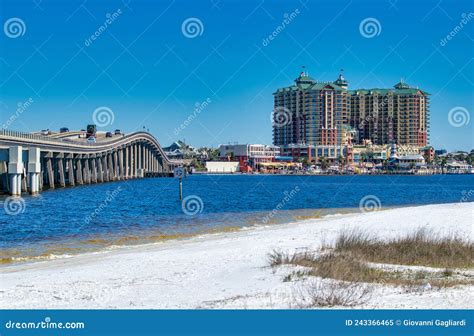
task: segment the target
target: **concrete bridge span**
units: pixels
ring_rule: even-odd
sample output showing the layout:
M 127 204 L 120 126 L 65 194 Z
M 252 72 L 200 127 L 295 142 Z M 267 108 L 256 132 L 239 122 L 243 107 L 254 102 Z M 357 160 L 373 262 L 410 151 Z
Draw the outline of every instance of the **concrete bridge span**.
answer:
M 0 130 L 0 190 L 11 195 L 19 195 L 23 192 L 35 194 L 44 189 L 81 185 L 155 176 L 170 176 L 174 165 L 168 158 L 156 138 L 148 132 L 136 132 L 94 143 L 79 140 L 65 139 L 7 130 Z

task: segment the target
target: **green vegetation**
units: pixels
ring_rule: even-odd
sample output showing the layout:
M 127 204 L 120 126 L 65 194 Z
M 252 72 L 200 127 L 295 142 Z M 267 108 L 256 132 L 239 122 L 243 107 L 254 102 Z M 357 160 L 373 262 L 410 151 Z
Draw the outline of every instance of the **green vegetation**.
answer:
M 359 231 L 348 231 L 340 234 L 335 244 L 334 248 L 334 252 L 350 254 L 354 257 L 373 262 L 409 265 L 438 267 L 441 268 L 470 268 L 474 267 L 474 244 L 457 236 L 442 237 L 432 232 L 425 229 L 419 229 L 413 233 L 405 236 L 384 241 L 375 239 L 366 233 Z
M 352 306 L 360 304 L 367 300 L 374 288 L 372 284 L 402 286 L 409 290 L 421 291 L 432 288 L 441 288 L 462 285 L 474 285 L 474 277 L 463 269 L 474 267 L 473 257 L 474 248 L 472 243 L 457 236 L 441 236 L 422 228 L 410 234 L 386 240 L 377 239 L 367 233 L 356 230 L 340 232 L 334 244 L 324 246 L 320 251 L 306 251 L 293 254 L 279 250 L 272 251 L 268 256 L 268 263 L 273 268 L 283 265 L 299 266 L 295 270 L 285 275 L 282 281 L 289 282 L 305 279 L 303 282 L 296 282 L 298 291 L 294 303 L 300 307 L 331 306 Z M 425 266 L 421 270 L 412 266 Z
M 320 255 L 307 252 L 299 254 L 290 255 L 279 251 L 273 251 L 269 258 L 274 262 L 272 266 L 283 265 L 285 264 L 305 267 L 306 271 L 299 270 L 289 274 L 284 277 L 284 281 L 287 282 L 298 278 L 310 276 L 319 277 L 325 279 L 331 279 L 354 283 L 373 283 L 398 285 L 411 287 L 416 286 L 421 286 L 429 282 L 431 286 L 439 288 L 465 284 L 474 284 L 473 278 L 460 272 L 446 271 L 427 271 L 400 270 L 396 268 L 381 268 L 372 266 L 367 262 L 356 258 L 348 254 L 343 254 L 332 252 Z

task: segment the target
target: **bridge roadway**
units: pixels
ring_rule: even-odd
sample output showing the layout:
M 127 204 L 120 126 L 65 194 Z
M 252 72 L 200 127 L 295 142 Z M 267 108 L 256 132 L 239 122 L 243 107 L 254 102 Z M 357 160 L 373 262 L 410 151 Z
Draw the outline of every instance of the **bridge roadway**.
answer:
M 35 194 L 44 189 L 114 181 L 151 176 L 170 176 L 172 169 L 176 163 L 169 160 L 156 138 L 148 132 L 136 132 L 122 136 L 105 139 L 96 143 L 83 142 L 67 138 L 56 138 L 48 136 L 5 130 L 0 130 L 0 191 L 7 192 L 12 195 L 19 195 L 23 192 Z

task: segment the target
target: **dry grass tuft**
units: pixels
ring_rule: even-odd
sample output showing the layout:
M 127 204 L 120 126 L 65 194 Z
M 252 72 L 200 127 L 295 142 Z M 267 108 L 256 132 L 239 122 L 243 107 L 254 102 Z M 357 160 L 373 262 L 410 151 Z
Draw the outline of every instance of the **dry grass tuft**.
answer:
M 291 254 L 288 252 L 276 249 L 275 249 L 270 253 L 268 254 L 267 259 L 270 266 L 273 267 L 284 265 L 299 264 L 302 260 L 306 260 L 313 259 L 315 255 L 313 252 L 307 251 L 304 252 Z
M 320 255 L 308 252 L 291 254 L 274 252 L 269 259 L 273 261 L 273 266 L 285 264 L 306 267 L 306 272 L 298 271 L 302 274 L 291 273 L 284 277 L 284 283 L 302 276 L 313 276 L 325 279 L 333 279 L 347 282 L 368 283 L 388 284 L 412 287 L 419 287 L 430 283 L 430 286 L 438 288 L 469 284 L 474 284 L 474 278 L 467 276 L 455 275 L 453 271 L 446 269 L 442 271 L 427 271 L 419 270 L 415 271 L 405 270 L 396 270 L 384 269 L 372 266 L 368 263 L 355 258 L 353 255 L 341 253 L 332 252 Z
M 296 298 L 297 305 L 301 308 L 324 307 L 343 306 L 347 306 L 349 307 L 363 304 L 369 300 L 372 289 L 365 284 L 354 282 L 347 282 L 341 281 L 331 282 L 315 281 L 299 288 Z
M 334 251 L 340 253 L 349 254 L 359 259 L 380 263 L 407 265 L 426 266 L 444 268 L 470 268 L 474 267 L 474 244 L 458 236 L 446 236 L 444 237 L 422 228 L 411 234 L 401 237 L 385 241 L 376 239 L 372 237 L 368 234 L 360 231 L 350 231 L 342 232 L 337 239 L 334 247 Z
M 474 285 L 474 278 L 471 273 L 458 270 L 464 268 L 473 268 L 474 244 L 457 236 L 443 237 L 425 229 L 421 229 L 402 237 L 385 240 L 377 239 L 362 231 L 344 231 L 338 236 L 334 245 L 325 244 L 322 251 L 315 252 L 309 251 L 291 254 L 280 250 L 275 250 L 267 256 L 270 266 L 291 265 L 303 267 L 303 269 L 284 276 L 283 281 L 288 282 L 298 278 L 312 276 L 320 279 L 313 282 L 305 282 L 299 290 L 299 299 L 296 303 L 301 307 L 350 306 L 362 304 L 368 299 L 374 283 L 401 286 L 410 291 L 414 292 L 459 285 Z M 394 265 L 403 265 L 433 267 L 439 269 L 411 269 Z M 372 263 L 385 264 L 383 268 Z

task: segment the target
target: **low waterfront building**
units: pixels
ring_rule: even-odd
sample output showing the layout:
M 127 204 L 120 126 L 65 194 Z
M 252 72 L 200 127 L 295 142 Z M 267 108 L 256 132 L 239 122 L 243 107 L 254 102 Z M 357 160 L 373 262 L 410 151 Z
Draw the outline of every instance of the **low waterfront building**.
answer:
M 433 147 L 431 146 L 426 146 L 422 148 L 421 147 L 420 151 L 424 158 L 427 163 L 431 163 L 434 161 L 435 155 L 435 151 Z
M 280 147 L 271 145 L 253 144 L 228 144 L 219 146 L 219 157 L 221 160 L 234 161 L 238 161 L 240 166 L 240 171 L 245 172 L 249 172 L 256 169 L 259 163 L 268 162 L 274 162 L 276 157 L 280 155 Z
M 414 154 L 410 155 L 406 155 L 394 157 L 389 160 L 399 167 L 404 167 L 408 168 L 409 167 L 413 167 L 425 165 L 425 161 L 423 156 L 420 154 Z
M 191 146 L 186 144 L 182 141 L 178 140 L 179 141 L 173 142 L 170 146 L 166 147 L 162 147 L 165 153 L 170 159 L 174 159 L 178 160 L 179 159 L 190 158 L 195 156 L 198 154 L 195 149 L 195 148 Z
M 364 145 L 356 145 L 352 146 L 352 154 L 354 163 L 367 162 L 374 162 L 379 163 L 387 160 L 390 156 L 391 145 L 373 145 L 370 141 L 366 141 Z
M 467 164 L 467 163 L 455 161 L 451 161 L 446 164 L 447 172 L 447 173 L 452 174 L 459 174 L 474 173 L 472 165 Z
M 311 162 L 314 155 L 312 155 L 314 152 L 314 146 L 310 145 L 302 144 L 290 144 L 288 145 L 282 146 L 280 147 L 281 155 L 288 158 L 292 158 L 292 161 L 299 161 L 306 160 L 309 162 Z
M 281 173 L 285 174 L 302 168 L 302 164 L 297 162 L 262 162 L 257 164 L 257 171 L 263 173 Z
M 240 171 L 240 169 L 239 162 L 231 161 L 207 161 L 206 164 L 206 169 L 208 173 L 236 173 Z

